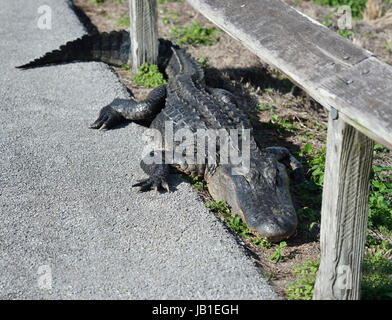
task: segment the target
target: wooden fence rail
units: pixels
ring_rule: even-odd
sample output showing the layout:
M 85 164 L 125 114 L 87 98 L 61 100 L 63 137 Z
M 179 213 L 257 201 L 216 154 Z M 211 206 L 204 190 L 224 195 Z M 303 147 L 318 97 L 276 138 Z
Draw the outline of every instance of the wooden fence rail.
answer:
M 328 127 L 326 169 L 324 181 L 321 220 L 321 262 L 314 293 L 314 299 L 360 299 L 361 268 L 364 250 L 368 212 L 369 175 L 371 166 L 374 140 L 392 149 L 392 67 L 378 60 L 369 52 L 356 46 L 351 42 L 279 0 L 189 0 L 190 5 L 254 53 L 264 62 L 269 64 L 283 73 L 323 106 L 331 112 Z M 156 0 L 129 0 L 139 2 L 148 2 Z

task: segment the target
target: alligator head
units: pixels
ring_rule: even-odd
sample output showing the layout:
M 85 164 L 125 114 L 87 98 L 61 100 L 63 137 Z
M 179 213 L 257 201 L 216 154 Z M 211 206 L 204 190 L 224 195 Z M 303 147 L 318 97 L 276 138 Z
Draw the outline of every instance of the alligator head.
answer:
M 250 169 L 246 174 L 233 174 L 232 165 L 220 165 L 208 179 L 208 188 L 210 193 L 215 200 L 221 200 L 227 202 L 231 207 L 233 212 L 239 214 L 241 218 L 245 221 L 250 229 L 257 232 L 271 241 L 274 242 L 280 241 L 289 237 L 294 233 L 297 225 L 297 217 L 292 202 L 289 190 L 289 182 L 285 167 L 272 156 L 267 153 L 259 164 L 255 160 L 251 160 Z

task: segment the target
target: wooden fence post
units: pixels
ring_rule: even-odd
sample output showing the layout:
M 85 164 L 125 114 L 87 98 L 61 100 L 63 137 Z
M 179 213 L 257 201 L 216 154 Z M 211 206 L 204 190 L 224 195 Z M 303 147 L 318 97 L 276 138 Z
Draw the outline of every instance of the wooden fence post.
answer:
M 321 254 L 321 261 L 318 275 L 315 286 L 313 299 L 323 300 L 328 299 L 355 300 L 360 298 L 360 287 L 362 276 L 362 266 L 367 227 L 368 211 L 369 178 L 372 161 L 374 142 L 338 117 L 337 111 L 331 110 L 330 115 L 328 129 L 326 166 L 325 170 L 321 219 L 321 234 L 320 238 Z
M 146 62 L 150 64 L 157 64 L 158 58 L 158 42 L 157 19 L 157 0 L 129 0 L 130 8 L 130 26 L 132 66 L 132 72 L 137 73 L 139 66 Z

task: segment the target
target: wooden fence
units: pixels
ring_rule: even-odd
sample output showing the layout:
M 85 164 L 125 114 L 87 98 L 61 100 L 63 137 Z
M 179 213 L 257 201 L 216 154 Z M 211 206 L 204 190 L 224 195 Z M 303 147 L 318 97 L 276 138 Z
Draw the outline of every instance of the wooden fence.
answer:
M 372 53 L 360 48 L 334 32 L 279 0 L 189 0 L 190 5 L 254 53 L 264 62 L 269 64 L 283 73 L 323 106 L 330 111 L 327 140 L 327 150 L 321 218 L 321 261 L 314 292 L 314 299 L 359 299 L 368 212 L 369 176 L 371 168 L 374 140 L 392 149 L 392 67 L 376 59 Z M 148 41 L 156 42 L 147 29 L 140 28 L 144 24 L 141 12 L 147 12 L 140 7 L 151 8 L 152 18 L 148 18 L 148 24 L 156 18 L 155 0 L 130 0 L 132 10 L 138 5 L 139 14 L 131 13 L 132 26 L 137 26 L 141 20 L 138 30 L 144 30 L 144 36 L 135 30 L 132 41 L 139 44 L 135 48 L 144 58 L 139 45 Z M 140 66 L 140 61 L 135 58 L 134 63 Z M 145 49 L 152 45 L 144 44 Z

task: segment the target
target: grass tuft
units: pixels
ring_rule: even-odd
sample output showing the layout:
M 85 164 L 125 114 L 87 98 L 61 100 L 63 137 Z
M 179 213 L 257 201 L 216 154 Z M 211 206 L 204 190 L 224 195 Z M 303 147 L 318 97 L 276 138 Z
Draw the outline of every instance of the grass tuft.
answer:
M 176 40 L 178 45 L 188 44 L 197 46 L 198 45 L 205 45 L 210 46 L 218 41 L 217 36 L 217 31 L 215 27 L 207 28 L 203 27 L 197 22 L 193 22 L 192 25 L 188 25 L 181 27 L 173 27 L 171 31 L 173 36 Z
M 314 288 L 315 283 L 320 262 L 318 261 L 320 260 L 314 261 L 310 259 L 306 261 L 302 264 L 298 265 L 293 269 L 292 273 L 296 276 L 297 280 L 289 283 L 286 288 L 286 292 L 288 300 L 311 300 L 313 296 Z
M 168 83 L 167 82 L 164 78 L 162 73 L 159 70 L 157 65 L 150 65 L 146 63 L 144 63 L 144 64 L 140 66 L 138 70 L 139 70 L 137 74 L 132 77 L 132 79 L 136 85 L 142 86 L 146 88 L 154 88 L 160 85 L 164 84 Z

